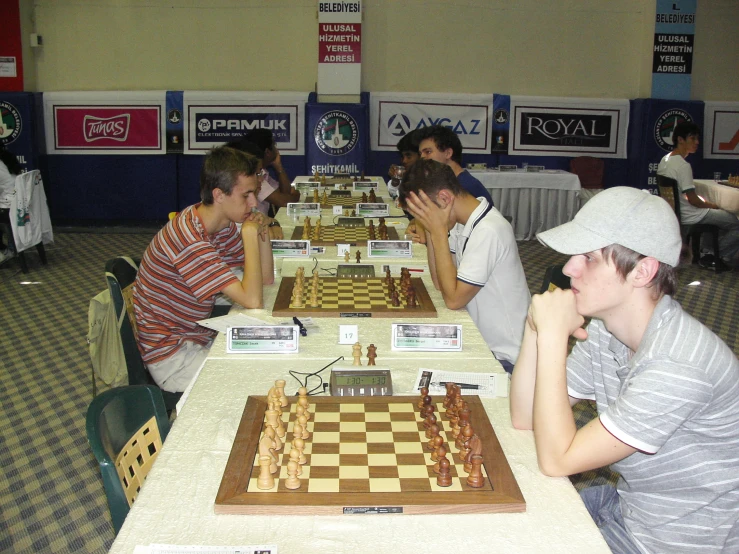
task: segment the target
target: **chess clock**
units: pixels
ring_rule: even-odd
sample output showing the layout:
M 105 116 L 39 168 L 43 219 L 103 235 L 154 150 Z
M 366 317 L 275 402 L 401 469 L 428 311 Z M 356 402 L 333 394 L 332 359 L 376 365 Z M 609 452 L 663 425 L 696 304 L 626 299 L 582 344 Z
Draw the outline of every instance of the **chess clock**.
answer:
M 344 370 L 336 369 L 332 371 L 330 379 L 330 391 L 332 396 L 392 396 L 393 392 L 390 370 Z

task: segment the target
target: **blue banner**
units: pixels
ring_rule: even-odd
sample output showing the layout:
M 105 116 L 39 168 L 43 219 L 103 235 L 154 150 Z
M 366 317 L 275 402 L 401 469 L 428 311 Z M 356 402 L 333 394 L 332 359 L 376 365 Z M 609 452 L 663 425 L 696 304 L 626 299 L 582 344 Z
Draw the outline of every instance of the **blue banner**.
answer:
M 657 0 L 656 9 L 654 42 L 653 47 L 653 61 L 652 98 L 687 100 L 690 100 L 692 64 L 695 28 L 696 0 Z
M 36 140 L 35 102 L 33 93 L 21 92 L 1 92 L 0 97 L 0 141 L 8 151 L 16 155 L 24 170 L 39 169 L 37 153 L 35 146 Z
M 510 126 L 510 95 L 494 94 L 493 107 L 493 134 L 492 153 L 508 153 Z
M 692 122 L 703 128 L 704 103 L 700 101 L 685 101 L 646 99 L 631 100 L 630 124 L 628 141 L 629 185 L 650 190 L 653 194 L 657 194 L 656 175 L 657 167 L 662 157 L 673 150 L 672 133 L 676 125 L 684 121 Z M 693 166 L 694 175 L 698 175 L 703 161 L 702 152 L 700 148 L 696 153 L 691 155 L 687 161 Z
M 183 95 L 183 91 L 166 91 L 166 149 L 167 153 L 183 153 L 184 149 Z
M 307 127 L 306 131 L 307 159 L 307 168 L 310 174 L 318 173 L 329 175 L 337 173 L 347 173 L 353 175 L 359 175 L 365 172 L 369 145 L 368 109 L 366 104 L 322 103 L 309 102 L 306 106 Z

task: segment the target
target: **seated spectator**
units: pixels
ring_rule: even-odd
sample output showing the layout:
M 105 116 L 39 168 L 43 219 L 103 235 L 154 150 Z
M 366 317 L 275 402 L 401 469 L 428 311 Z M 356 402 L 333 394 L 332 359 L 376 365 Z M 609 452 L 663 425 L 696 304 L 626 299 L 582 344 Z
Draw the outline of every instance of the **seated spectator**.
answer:
M 519 352 L 530 295 L 511 225 L 484 197 L 476 198 L 462 188 L 450 166 L 431 160 L 424 159 L 413 164 L 403 177 L 399 191 L 400 202 L 425 229 L 429 268 L 434 285 L 441 291 L 446 306 L 451 309 L 466 308 L 492 352 L 508 372 L 512 371 Z
M 243 140 L 257 145 L 262 153 L 261 157 L 263 169 L 267 171 L 271 168 L 275 173 L 277 180 L 267 173 L 262 180 L 260 201 L 266 201 L 273 208 L 268 215 L 275 215 L 280 207 L 286 207 L 288 203 L 300 201 L 300 193 L 291 186 L 291 181 L 282 165 L 281 155 L 275 144 L 272 131 L 265 129 L 254 129 L 244 135 Z
M 263 304 L 263 285 L 273 283 L 274 274 L 272 253 L 262 215 L 256 210 L 258 184 L 257 171 L 259 159 L 227 147 L 220 147 L 211 151 L 205 158 L 200 178 L 201 202 L 184 209 L 156 235 L 144 254 L 133 289 L 133 299 L 142 357 L 155 381 L 162 389 L 173 392 L 184 391 L 206 357 L 216 332 L 198 325 L 196 321 L 210 317 L 217 293 L 223 293 L 235 302 L 247 308 L 261 308 Z M 240 281 L 230 269 L 243 268 L 243 277 Z
M 720 254 L 724 262 L 733 267 L 739 266 L 739 220 L 736 215 L 719 208 L 716 204 L 707 201 L 698 196 L 695 190 L 692 168 L 686 160 L 687 156 L 696 152 L 699 144 L 700 129 L 696 124 L 689 122 L 682 122 L 675 126 L 672 138 L 674 149 L 662 158 L 658 166 L 657 174 L 676 180 L 680 191 L 680 212 L 682 225 L 703 224 L 715 225 L 720 228 L 719 244 Z M 711 265 L 712 260 L 701 259 L 701 265 Z

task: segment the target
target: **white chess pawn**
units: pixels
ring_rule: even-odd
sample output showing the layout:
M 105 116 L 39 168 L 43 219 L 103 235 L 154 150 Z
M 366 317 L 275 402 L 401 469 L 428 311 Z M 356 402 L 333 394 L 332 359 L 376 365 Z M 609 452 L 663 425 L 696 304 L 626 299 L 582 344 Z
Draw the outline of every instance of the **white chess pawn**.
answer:
M 298 471 L 297 475 L 300 476 L 303 472 L 299 462 L 300 458 L 300 453 L 297 449 L 293 448 L 290 452 L 290 462 L 295 461 L 298 465 Z
M 293 437 L 294 439 L 298 439 L 298 438 L 302 439 L 303 433 L 303 428 L 299 423 L 295 423 L 293 427 Z
M 299 464 L 302 465 L 307 463 L 307 459 L 303 453 L 305 445 L 304 439 L 300 438 L 295 438 L 292 443 L 293 448 L 299 452 Z
M 308 431 L 308 417 L 304 414 L 298 417 L 298 421 L 300 426 L 303 428 L 302 439 L 306 440 L 310 438 L 310 435 Z
M 301 484 L 300 480 L 297 475 L 298 475 L 298 470 L 299 464 L 294 461 L 290 461 L 287 465 L 288 478 L 285 480 L 284 484 L 287 489 L 294 490 L 300 488 Z

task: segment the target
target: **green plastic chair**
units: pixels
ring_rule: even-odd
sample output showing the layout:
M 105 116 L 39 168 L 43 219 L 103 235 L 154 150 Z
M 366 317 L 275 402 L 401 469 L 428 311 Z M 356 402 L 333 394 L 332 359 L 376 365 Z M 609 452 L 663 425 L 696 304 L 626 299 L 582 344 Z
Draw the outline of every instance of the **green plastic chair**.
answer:
M 116 312 L 116 316 L 119 320 L 123 312 L 127 310 L 124 292 L 135 280 L 138 270 L 138 261 L 124 256 L 118 256 L 107 261 L 105 265 L 106 280 Z M 149 384 L 156 385 L 141 357 L 134 328 L 129 317 L 123 317 L 120 329 L 121 340 L 127 367 L 129 385 Z M 182 394 L 165 391 L 161 391 L 168 412 L 174 409 Z
M 170 429 L 170 425 L 160 389 L 152 385 L 135 385 L 110 389 L 94 398 L 87 410 L 86 422 L 87 438 L 99 465 L 108 502 L 115 533 L 119 531 Z

